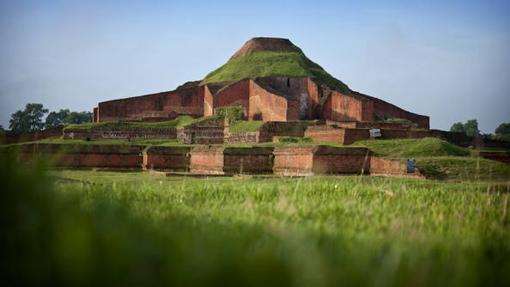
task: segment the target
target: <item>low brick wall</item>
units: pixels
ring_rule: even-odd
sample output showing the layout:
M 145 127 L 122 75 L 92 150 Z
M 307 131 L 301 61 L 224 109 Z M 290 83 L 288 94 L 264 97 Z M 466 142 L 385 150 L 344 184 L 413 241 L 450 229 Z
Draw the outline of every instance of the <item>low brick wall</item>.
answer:
M 0 144 L 10 144 L 14 143 L 23 142 L 35 141 L 51 137 L 57 137 L 62 135 L 62 127 L 54 127 L 56 128 L 51 128 L 40 131 L 33 132 L 29 133 L 16 134 L 12 134 L 8 132 L 6 134 L 0 135 Z
M 123 169 L 141 169 L 142 165 L 142 154 L 143 146 L 121 145 L 77 145 L 55 144 L 28 144 L 11 149 L 17 153 L 19 162 L 24 162 L 29 161 L 36 157 L 43 157 L 50 160 L 54 166 L 64 168 L 100 168 Z
M 224 148 L 224 165 L 223 169 L 226 174 L 270 174 L 273 170 L 273 147 L 252 147 L 248 148 Z
M 210 147 L 197 147 L 192 149 L 191 154 L 191 159 L 190 172 L 196 174 L 221 174 L 266 174 L 272 172 L 273 162 L 273 148 L 269 147 L 234 148 L 227 148 L 219 146 L 216 147 L 212 146 Z
M 279 147 L 274 149 L 274 165 L 273 170 L 275 174 L 285 176 L 304 176 L 316 174 L 357 174 L 363 172 L 368 172 L 370 165 L 370 153 L 368 149 L 364 148 L 338 147 L 320 146 L 310 146 L 306 147 Z
M 273 136 L 282 136 L 299 137 L 303 137 L 305 131 L 307 127 L 311 125 L 316 125 L 312 122 L 296 121 L 289 121 L 287 122 L 265 122 L 259 129 L 259 142 L 272 142 Z
M 142 154 L 143 154 L 143 168 L 153 170 L 176 171 L 189 171 L 190 165 L 191 153 L 190 155 L 191 147 L 177 147 L 155 146 L 145 148 Z
M 343 128 L 339 128 L 331 126 L 315 126 L 307 128 L 303 136 L 309 137 L 317 142 L 329 142 L 343 144 L 350 144 L 356 141 L 368 139 L 370 137 L 368 129 L 359 129 Z
M 216 119 L 210 119 L 181 128 L 177 128 L 177 139 L 180 143 L 191 144 L 220 144 L 224 143 L 225 133 L 226 128 L 227 124 L 224 120 Z
M 258 143 L 259 141 L 259 133 L 258 131 L 254 132 L 234 132 L 226 131 L 224 141 L 227 144 L 249 144 Z
M 89 130 L 79 129 L 66 129 L 63 131 L 64 139 L 133 139 L 177 139 L 177 133 L 175 128 L 167 128 L 165 129 L 93 129 Z
M 407 173 L 407 165 L 399 160 L 393 159 L 389 159 L 372 156 L 370 160 L 370 175 L 387 176 L 410 177 L 424 177 L 417 168 L 416 168 L 414 173 Z

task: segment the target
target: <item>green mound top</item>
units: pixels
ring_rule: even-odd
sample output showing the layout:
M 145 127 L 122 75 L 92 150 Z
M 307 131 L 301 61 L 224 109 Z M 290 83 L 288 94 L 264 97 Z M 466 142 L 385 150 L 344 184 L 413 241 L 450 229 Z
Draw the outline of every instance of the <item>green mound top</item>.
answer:
M 227 63 L 207 75 L 201 83 L 231 82 L 250 78 L 252 79 L 277 76 L 296 77 L 309 77 L 314 79 L 320 84 L 324 84 L 333 89 L 346 93 L 350 92 L 348 86 L 339 80 L 333 77 L 320 66 L 309 59 L 305 55 L 300 49 L 287 39 L 273 38 L 254 38 L 246 42 L 230 59 Z

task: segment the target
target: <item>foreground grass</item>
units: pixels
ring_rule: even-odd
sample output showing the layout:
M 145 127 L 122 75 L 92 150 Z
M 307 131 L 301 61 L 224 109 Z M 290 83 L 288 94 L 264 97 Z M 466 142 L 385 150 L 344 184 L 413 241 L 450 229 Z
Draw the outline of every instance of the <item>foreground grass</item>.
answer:
M 15 282 L 20 285 L 144 285 L 299 286 L 376 285 L 380 286 L 409 285 L 417 286 L 444 285 L 471 286 L 505 285 L 510 279 L 510 217 L 508 213 L 508 186 L 483 183 L 445 183 L 421 180 L 348 177 L 328 177 L 296 179 L 235 177 L 202 179 L 160 176 L 146 173 L 127 173 L 76 171 L 46 172 L 40 168 L 24 170 L 10 161 L 2 161 L 1 172 L 4 188 L 2 194 L 2 249 L 7 265 L 2 268 L 4 283 Z

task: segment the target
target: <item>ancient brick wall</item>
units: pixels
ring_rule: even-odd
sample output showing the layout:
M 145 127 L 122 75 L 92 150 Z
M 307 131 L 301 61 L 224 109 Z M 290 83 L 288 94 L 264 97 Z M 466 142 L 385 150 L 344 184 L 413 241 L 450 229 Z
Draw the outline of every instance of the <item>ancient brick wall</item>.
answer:
M 205 85 L 204 88 L 204 116 L 212 116 L 214 113 L 214 100 L 213 95 L 210 89 L 209 90 L 209 86 Z
M 323 107 L 322 113 L 324 119 L 336 121 L 359 121 L 366 120 L 362 117 L 367 113 L 363 113 L 363 104 L 361 99 L 356 98 L 352 96 L 342 94 L 336 91 L 332 91 L 328 97 Z
M 183 127 L 177 129 L 177 139 L 180 143 L 189 144 L 223 144 L 225 136 L 226 123 L 224 120 L 211 118 L 211 119 L 205 120 Z
M 254 132 L 236 132 L 226 131 L 225 134 L 224 142 L 227 144 L 249 144 L 258 143 L 259 141 L 259 133 L 258 131 Z
M 194 87 L 184 88 L 173 91 L 116 100 L 99 103 L 98 108 L 99 122 L 125 120 L 150 120 L 150 118 L 167 119 L 172 119 L 180 115 L 188 115 L 196 117 L 204 116 L 204 98 L 205 86 L 196 86 Z
M 132 128 L 128 129 L 105 129 L 100 128 L 96 129 L 92 129 L 88 130 L 80 129 L 64 129 L 63 134 L 64 139 L 134 139 L 177 139 L 177 132 L 176 128 L 154 129 L 136 129 Z
M 174 147 L 156 146 L 146 147 L 142 153 L 143 155 L 143 169 L 150 169 L 170 171 L 188 171 L 190 167 L 191 147 Z
M 7 133 L 0 136 L 0 144 L 9 144 L 13 143 L 24 142 L 35 141 L 47 138 L 61 136 L 63 132 L 62 133 L 63 127 L 54 127 L 56 128 L 51 128 L 40 131 L 37 131 L 29 133 L 15 134 Z
M 199 146 L 201 147 L 196 147 L 191 150 L 190 168 L 190 172 L 196 174 L 216 174 L 220 175 L 224 174 L 223 168 L 224 162 L 224 158 L 223 153 L 224 147 L 218 146 Z
M 479 155 L 484 158 L 497 161 L 508 164 L 510 164 L 510 152 L 480 152 Z
M 370 169 L 370 152 L 365 148 L 351 148 L 320 146 L 308 146 L 304 147 L 276 147 L 274 150 L 274 165 L 273 170 L 275 174 L 285 176 L 304 176 L 316 174 L 337 174 L 346 173 L 348 174 L 366 172 Z
M 398 107 L 394 105 L 373 97 L 365 96 L 370 98 L 373 103 L 374 107 L 374 114 L 377 118 L 381 119 L 388 118 L 397 118 L 406 119 L 411 121 L 417 124 L 419 128 L 429 129 L 429 117 L 409 112 Z
M 249 148 L 225 148 L 223 152 L 224 162 L 223 171 L 227 174 L 267 174 L 272 173 L 273 165 L 273 147 L 251 147 Z
M 272 142 L 274 136 L 281 136 L 302 137 L 304 136 L 304 132 L 307 127 L 315 123 L 309 122 L 298 121 L 290 122 L 267 122 L 262 125 L 259 129 L 259 142 Z
M 386 176 L 390 176 L 413 177 L 423 177 L 417 168 L 414 173 L 407 173 L 407 165 L 399 160 L 393 159 L 388 159 L 372 156 L 370 160 L 370 175 Z
M 106 145 L 69 145 L 47 144 L 31 144 L 20 146 L 18 150 L 18 161 L 25 162 L 37 157 L 43 157 L 49 159 L 54 166 L 64 168 L 97 168 L 120 169 L 140 169 L 142 166 L 142 146 Z
M 227 106 L 239 106 L 243 107 L 244 114 L 247 115 L 249 114 L 250 97 L 250 80 L 242 80 L 225 87 L 218 92 L 214 97 L 214 103 L 213 107 L 215 108 Z
M 311 138 L 314 142 L 327 142 L 343 144 L 345 131 L 344 129 L 324 125 L 322 126 L 312 126 L 307 128 L 303 136 Z
M 274 161 L 273 170 L 274 174 L 285 176 L 307 176 L 313 174 L 313 146 L 308 146 L 306 147 L 275 147 L 273 152 L 274 156 Z
M 252 80 L 250 80 L 250 90 L 249 107 L 248 118 L 251 120 L 276 121 L 287 121 L 287 100 L 283 97 L 269 92 L 265 89 L 261 87 Z
M 370 159 L 371 153 L 367 148 L 341 147 L 316 146 L 313 151 L 314 156 L 313 159 L 313 167 L 312 169 L 314 174 L 353 174 L 368 173 L 370 166 Z
M 94 107 L 93 110 L 93 123 L 95 123 L 99 122 L 99 120 L 98 107 Z

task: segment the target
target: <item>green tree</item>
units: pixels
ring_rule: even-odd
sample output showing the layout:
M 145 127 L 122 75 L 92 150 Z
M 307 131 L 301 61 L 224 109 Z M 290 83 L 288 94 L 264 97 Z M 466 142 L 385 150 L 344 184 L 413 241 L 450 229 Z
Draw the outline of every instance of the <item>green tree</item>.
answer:
M 83 111 L 84 112 L 70 112 L 66 120 L 65 124 L 79 124 L 83 123 L 92 122 L 92 113 Z
M 69 109 L 62 109 L 57 112 L 54 111 L 50 112 L 46 118 L 45 125 L 46 128 L 51 128 L 65 125 L 70 113 Z
M 2 125 L 0 125 L 0 135 L 2 135 L 6 133 L 6 132 Z
M 465 133 L 464 124 L 460 122 L 457 122 L 453 124 L 450 129 L 451 132 L 460 132 Z
M 510 123 L 502 123 L 496 128 L 495 133 L 496 135 L 501 136 L 510 136 Z
M 474 137 L 474 136 L 478 136 L 480 133 L 479 129 L 478 128 L 478 121 L 475 119 L 470 119 L 472 120 L 468 120 L 464 125 L 464 127 L 466 135 Z
M 24 110 L 19 110 L 11 115 L 11 118 L 9 122 L 9 127 L 14 133 L 18 133 L 31 132 L 40 130 L 44 128 L 44 124 L 42 119 L 47 112 L 48 114 L 48 110 L 44 108 L 42 104 L 34 103 L 27 103 Z

